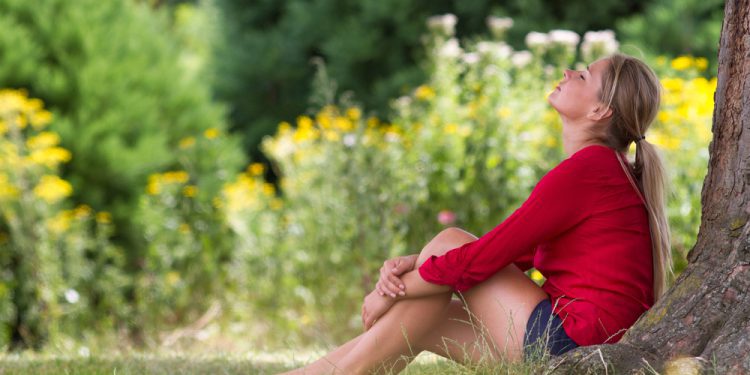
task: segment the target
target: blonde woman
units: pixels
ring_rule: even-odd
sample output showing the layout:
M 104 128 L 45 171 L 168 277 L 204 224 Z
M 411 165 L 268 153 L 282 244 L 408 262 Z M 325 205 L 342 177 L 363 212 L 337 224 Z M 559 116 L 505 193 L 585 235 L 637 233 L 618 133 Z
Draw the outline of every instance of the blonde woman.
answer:
M 498 226 L 480 238 L 457 228 L 446 229 L 433 238 L 419 253 L 385 261 L 375 290 L 366 297 L 361 311 L 365 332 L 295 373 L 316 374 L 330 373 L 353 374 L 380 370 L 400 372 L 416 354 L 426 350 L 459 362 L 477 361 L 489 354 L 492 360 L 511 362 L 528 358 L 536 343 L 555 356 L 579 346 L 617 342 L 626 330 L 662 295 L 671 266 L 669 229 L 665 214 L 665 174 L 656 149 L 645 138 L 660 105 L 660 83 L 650 68 L 636 58 L 618 54 L 596 61 L 581 71 L 569 70 L 547 100 L 563 119 L 562 141 L 567 158 L 545 175 L 534 188 L 527 200 Z M 533 266 L 547 278 L 541 288 L 523 273 Z M 635 163 L 631 165 L 625 156 L 632 142 L 636 143 Z M 452 299 L 453 292 L 460 292 L 462 299 Z

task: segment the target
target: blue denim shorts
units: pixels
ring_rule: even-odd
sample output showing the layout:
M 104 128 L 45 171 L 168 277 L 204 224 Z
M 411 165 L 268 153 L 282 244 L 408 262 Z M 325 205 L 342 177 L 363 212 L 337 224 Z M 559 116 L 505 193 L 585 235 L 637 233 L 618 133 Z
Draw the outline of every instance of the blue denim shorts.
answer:
M 538 341 L 546 343 L 542 346 L 552 355 L 560 355 L 579 346 L 567 335 L 562 326 L 562 321 L 559 316 L 553 313 L 551 302 L 549 298 L 541 301 L 532 312 L 526 326 L 526 332 L 524 336 L 524 352 L 525 358 L 531 357 L 535 350 L 539 346 Z

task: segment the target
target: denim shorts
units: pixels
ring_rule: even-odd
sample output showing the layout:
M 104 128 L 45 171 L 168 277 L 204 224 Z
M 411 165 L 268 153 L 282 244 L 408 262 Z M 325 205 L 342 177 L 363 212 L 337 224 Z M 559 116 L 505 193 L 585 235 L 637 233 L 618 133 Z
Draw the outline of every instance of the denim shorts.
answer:
M 560 355 L 579 346 L 567 335 L 562 326 L 562 321 L 559 316 L 553 314 L 551 302 L 549 298 L 541 301 L 532 312 L 527 323 L 526 330 L 524 337 L 524 352 L 525 358 L 530 358 L 538 346 L 540 341 L 544 343 L 543 347 L 552 355 Z

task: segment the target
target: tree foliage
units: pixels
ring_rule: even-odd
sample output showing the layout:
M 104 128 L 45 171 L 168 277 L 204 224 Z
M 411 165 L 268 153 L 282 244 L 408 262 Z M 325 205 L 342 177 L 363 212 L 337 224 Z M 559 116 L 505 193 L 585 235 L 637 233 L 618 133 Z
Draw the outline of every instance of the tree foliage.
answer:
M 113 213 L 120 237 L 132 244 L 138 235 L 130 218 L 144 187 L 149 174 L 167 169 L 176 164 L 175 149 L 180 139 L 212 127 L 223 128 L 223 108 L 211 101 L 209 84 L 186 72 L 179 43 L 169 30 L 166 14 L 128 0 L 105 1 L 85 0 L 76 1 L 52 0 L 39 3 L 19 0 L 2 0 L 0 4 L 0 54 L 3 62 L 0 66 L 0 86 L 26 89 L 34 96 L 44 100 L 57 118 L 53 128 L 62 136 L 62 145 L 75 155 L 63 173 L 74 186 L 76 200 Z

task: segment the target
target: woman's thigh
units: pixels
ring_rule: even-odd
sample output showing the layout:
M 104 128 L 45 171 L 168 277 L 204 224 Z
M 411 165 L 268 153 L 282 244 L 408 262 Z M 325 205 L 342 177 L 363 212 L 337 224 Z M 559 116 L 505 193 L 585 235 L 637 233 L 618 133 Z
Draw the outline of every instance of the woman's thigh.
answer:
M 549 296 L 529 278 L 516 265 L 512 264 L 500 270 L 491 277 L 463 294 L 463 301 L 453 300 L 444 311 L 443 319 L 433 332 L 418 343 L 421 350 L 427 350 L 460 362 L 488 360 L 498 360 L 517 361 L 523 359 L 523 348 L 526 325 L 531 313 L 538 303 Z

